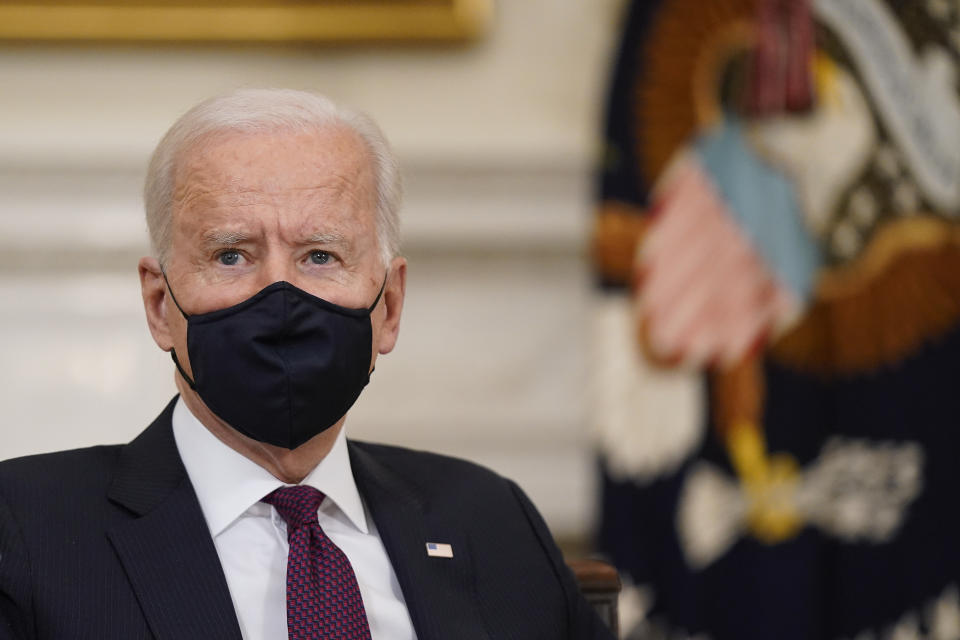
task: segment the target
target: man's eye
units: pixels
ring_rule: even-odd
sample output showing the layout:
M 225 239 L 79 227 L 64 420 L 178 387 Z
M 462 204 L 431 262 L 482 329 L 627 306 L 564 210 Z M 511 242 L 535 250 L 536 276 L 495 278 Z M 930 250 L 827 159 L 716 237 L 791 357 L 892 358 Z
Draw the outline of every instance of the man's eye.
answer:
M 229 250 L 228 251 L 224 251 L 218 254 L 217 258 L 220 263 L 229 266 L 233 266 L 237 264 L 240 258 L 239 251 Z
M 310 252 L 310 260 L 313 264 L 320 265 L 324 265 L 329 263 L 332 257 L 330 254 L 324 251 L 315 250 Z

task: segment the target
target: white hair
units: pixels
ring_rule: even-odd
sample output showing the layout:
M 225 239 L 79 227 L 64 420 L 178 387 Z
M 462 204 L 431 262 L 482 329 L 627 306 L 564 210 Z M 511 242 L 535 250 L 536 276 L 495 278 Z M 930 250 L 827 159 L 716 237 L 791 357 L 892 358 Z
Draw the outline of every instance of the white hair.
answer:
M 172 241 L 172 211 L 177 167 L 191 147 L 202 139 L 216 134 L 233 132 L 250 133 L 284 131 L 309 131 L 331 126 L 345 126 L 357 134 L 367 147 L 375 176 L 377 238 L 384 265 L 400 252 L 399 211 L 402 189 L 398 165 L 389 145 L 378 126 L 367 115 L 337 105 L 325 96 L 309 92 L 285 89 L 241 89 L 228 94 L 207 99 L 192 108 L 176 121 L 161 140 L 151 157 L 144 186 L 144 202 L 152 250 L 162 266 L 167 264 Z

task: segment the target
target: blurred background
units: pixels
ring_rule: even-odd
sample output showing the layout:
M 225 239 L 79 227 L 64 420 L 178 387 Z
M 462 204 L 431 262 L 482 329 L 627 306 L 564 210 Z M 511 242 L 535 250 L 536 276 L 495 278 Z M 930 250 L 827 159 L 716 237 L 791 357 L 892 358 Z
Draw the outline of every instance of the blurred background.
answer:
M 0 401 L 5 410 L 0 457 L 132 439 L 174 394 L 173 367 L 146 332 L 135 263 L 148 249 L 139 193 L 147 158 L 163 132 L 184 110 L 205 97 L 245 85 L 314 89 L 373 115 L 395 146 L 407 180 L 403 236 L 411 268 L 399 348 L 383 361 L 347 423 L 350 436 L 435 450 L 476 460 L 520 482 L 563 545 L 574 553 L 599 552 L 616 564 L 625 582 L 620 611 L 624 637 L 649 640 L 730 639 L 960 640 L 960 518 L 956 510 L 960 360 L 960 129 L 960 4 L 950 0 L 524 0 L 406 0 L 395 2 L 188 2 L 176 4 L 47 1 L 0 5 Z M 117 18 L 123 6 L 147 13 Z M 274 19 L 295 7 L 301 19 Z

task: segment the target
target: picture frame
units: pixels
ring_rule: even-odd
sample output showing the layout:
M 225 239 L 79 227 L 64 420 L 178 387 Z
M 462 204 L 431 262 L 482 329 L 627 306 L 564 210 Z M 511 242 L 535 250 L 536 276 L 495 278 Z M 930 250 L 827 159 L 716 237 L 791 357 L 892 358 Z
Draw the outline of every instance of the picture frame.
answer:
M 314 43 L 389 42 L 451 42 L 475 39 L 484 33 L 491 19 L 493 0 L 195 0 L 191 1 L 135 0 L 16 0 L 0 3 L 0 42 L 247 42 L 276 43 L 291 42 Z

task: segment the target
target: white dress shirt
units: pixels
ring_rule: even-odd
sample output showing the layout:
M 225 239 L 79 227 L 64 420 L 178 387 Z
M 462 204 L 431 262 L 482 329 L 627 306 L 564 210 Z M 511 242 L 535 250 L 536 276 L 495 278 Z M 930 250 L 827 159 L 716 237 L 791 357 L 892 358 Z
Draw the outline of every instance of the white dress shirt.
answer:
M 284 484 L 263 468 L 221 442 L 203 426 L 180 398 L 175 407 L 172 420 L 175 441 L 214 541 L 245 640 L 275 640 L 287 638 L 286 607 L 286 575 L 288 548 L 286 524 L 273 507 L 259 500 Z M 324 532 L 347 556 L 356 575 L 373 640 L 414 640 L 416 636 L 394 570 L 372 519 L 366 509 L 354 481 L 344 433 L 342 429 L 331 451 L 301 483 L 314 487 L 327 495 L 318 511 L 319 523 Z

